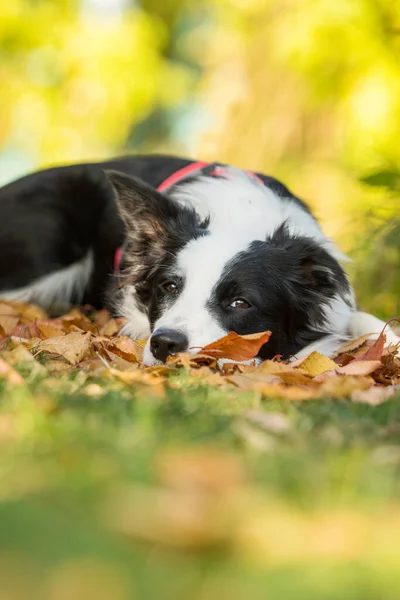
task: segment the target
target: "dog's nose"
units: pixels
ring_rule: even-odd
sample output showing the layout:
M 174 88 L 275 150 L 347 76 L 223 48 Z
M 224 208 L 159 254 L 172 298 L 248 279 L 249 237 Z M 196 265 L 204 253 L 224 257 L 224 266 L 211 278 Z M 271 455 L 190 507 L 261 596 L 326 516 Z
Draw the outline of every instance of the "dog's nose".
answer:
M 188 339 L 185 334 L 177 330 L 165 329 L 157 329 L 153 334 L 150 341 L 150 349 L 154 357 L 162 362 L 166 361 L 167 357 L 188 350 Z

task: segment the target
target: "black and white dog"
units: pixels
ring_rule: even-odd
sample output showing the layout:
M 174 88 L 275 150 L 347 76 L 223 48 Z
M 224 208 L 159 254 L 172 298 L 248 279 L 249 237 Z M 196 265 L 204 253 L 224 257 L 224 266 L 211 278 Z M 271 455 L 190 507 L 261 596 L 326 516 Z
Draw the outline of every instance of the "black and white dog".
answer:
M 0 296 L 5 299 L 35 302 L 51 310 L 64 310 L 71 304 L 90 304 L 96 307 L 108 306 L 127 319 L 124 333 L 134 337 L 150 337 L 145 348 L 145 364 L 155 364 L 180 351 L 196 350 L 232 331 L 243 334 L 272 330 L 271 340 L 261 349 L 260 358 L 301 356 L 315 349 L 330 355 L 346 337 L 379 332 L 385 324 L 374 317 L 357 311 L 353 291 L 339 261 L 344 258 L 332 242 L 325 237 L 306 205 L 277 180 L 259 173 L 249 173 L 230 167 L 164 156 L 143 156 L 118 159 L 100 164 L 86 164 L 54 168 L 31 174 L 0 189 Z M 398 341 L 393 332 L 388 331 L 390 341 Z

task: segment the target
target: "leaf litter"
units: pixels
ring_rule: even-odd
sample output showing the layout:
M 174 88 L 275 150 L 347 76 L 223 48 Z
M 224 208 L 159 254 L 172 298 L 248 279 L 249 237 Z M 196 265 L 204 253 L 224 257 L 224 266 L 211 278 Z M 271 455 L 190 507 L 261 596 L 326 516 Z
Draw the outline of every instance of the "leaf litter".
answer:
M 365 335 L 347 342 L 330 358 L 315 351 L 300 360 L 284 361 L 279 357 L 261 362 L 255 359 L 260 349 L 273 334 L 269 331 L 243 336 L 233 332 L 194 353 L 181 353 L 169 358 L 167 364 L 148 367 L 143 364 L 143 351 L 146 340 L 133 340 L 119 333 L 124 323 L 124 319 L 112 317 L 107 310 L 94 311 L 87 307 L 75 309 L 57 318 L 51 318 L 40 308 L 34 305 L 1 301 L 0 306 L 0 378 L 13 385 L 23 385 L 24 380 L 16 368 L 21 364 L 35 365 L 50 377 L 60 377 L 78 370 L 83 381 L 92 377 L 117 381 L 124 385 L 147 389 L 162 397 L 166 388 L 178 386 L 175 375 L 183 373 L 196 385 L 209 385 L 233 391 L 257 393 L 261 397 L 302 401 L 329 398 L 346 398 L 371 404 L 379 404 L 392 396 L 400 384 L 400 360 L 397 347 L 385 345 L 384 330 L 375 342 Z

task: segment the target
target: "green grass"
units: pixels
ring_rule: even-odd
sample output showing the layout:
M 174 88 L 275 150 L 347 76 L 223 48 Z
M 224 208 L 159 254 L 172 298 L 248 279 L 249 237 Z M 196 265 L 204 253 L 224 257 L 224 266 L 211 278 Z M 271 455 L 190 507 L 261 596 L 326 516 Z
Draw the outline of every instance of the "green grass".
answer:
M 400 397 L 376 407 L 331 400 L 308 402 L 264 401 L 252 393 L 241 395 L 205 386 L 180 375 L 165 397 L 153 395 L 150 388 L 135 389 L 112 381 L 88 381 L 83 374 L 46 379 L 23 368 L 27 384 L 17 387 L 2 383 L 0 406 L 0 575 L 2 600 L 153 599 L 296 599 L 397 600 L 400 596 L 400 542 L 395 542 L 399 525 Z M 254 420 L 255 415 L 273 414 L 261 424 Z M 276 426 L 276 412 L 283 416 Z M 165 506 L 164 494 L 172 495 Z M 170 518 L 176 510 L 177 522 Z M 195 524 L 200 510 L 200 526 Z

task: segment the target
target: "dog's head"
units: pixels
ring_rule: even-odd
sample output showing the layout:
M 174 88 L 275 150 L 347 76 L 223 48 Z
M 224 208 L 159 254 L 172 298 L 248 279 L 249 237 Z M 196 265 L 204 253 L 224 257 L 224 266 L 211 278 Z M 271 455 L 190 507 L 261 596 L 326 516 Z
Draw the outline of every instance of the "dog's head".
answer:
M 333 249 L 321 232 L 313 217 L 291 199 L 281 199 L 272 191 L 241 175 L 208 181 L 204 178 L 173 190 L 170 197 L 158 192 L 141 181 L 115 172 L 107 174 L 114 185 L 119 212 L 125 224 L 126 238 L 118 299 L 118 311 L 128 319 L 125 331 L 133 336 L 144 333 L 138 325 L 138 315 L 145 313 L 149 322 L 151 335 L 145 349 L 145 364 L 155 364 L 180 351 L 197 350 L 232 331 L 243 334 L 272 330 L 270 341 L 260 350 L 260 358 L 271 358 L 278 354 L 287 357 L 336 329 L 344 329 L 344 322 L 352 304 L 350 287 Z

